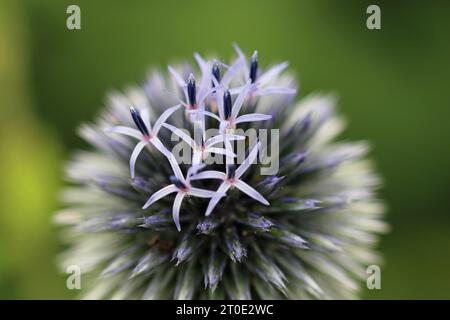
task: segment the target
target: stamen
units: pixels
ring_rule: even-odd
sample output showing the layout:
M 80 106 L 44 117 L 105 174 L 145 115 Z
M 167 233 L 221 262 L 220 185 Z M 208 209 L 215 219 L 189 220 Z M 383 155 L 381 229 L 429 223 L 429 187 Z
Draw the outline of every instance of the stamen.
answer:
M 220 83 L 220 71 L 219 64 L 216 62 L 215 62 L 212 68 L 212 75 L 214 76 L 218 83 L 219 81 Z M 215 84 L 213 80 L 212 82 L 212 86 L 215 87 Z
M 250 71 L 249 77 L 251 81 L 251 83 L 254 83 L 256 81 L 258 65 L 258 54 L 256 50 L 255 50 L 251 58 Z
M 195 108 L 197 103 L 196 102 L 196 85 L 194 75 L 191 73 L 189 76 L 187 84 L 188 97 L 190 106 Z
M 223 96 L 224 104 L 224 113 L 225 119 L 229 119 L 230 115 L 231 117 L 232 109 L 232 101 L 230 92 L 227 89 L 224 93 L 224 98 Z
M 139 112 L 140 111 L 138 111 L 132 107 L 130 107 L 130 111 L 134 122 L 139 130 L 143 135 L 147 137 L 149 136 L 149 132 L 147 127 L 144 122 Z
M 169 178 L 172 183 L 179 189 L 187 189 L 186 185 L 180 180 L 174 176 L 170 176 L 170 178 Z
M 235 176 L 236 166 L 235 164 L 231 164 L 226 168 L 228 168 L 227 173 L 227 178 L 231 180 L 234 179 Z

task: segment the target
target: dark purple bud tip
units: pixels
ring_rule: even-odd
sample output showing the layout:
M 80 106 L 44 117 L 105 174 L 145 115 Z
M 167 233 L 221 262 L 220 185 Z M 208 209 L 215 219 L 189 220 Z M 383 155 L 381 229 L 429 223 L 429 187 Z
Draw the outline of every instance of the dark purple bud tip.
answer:
M 191 106 L 196 106 L 197 102 L 196 101 L 196 85 L 194 75 L 191 73 L 189 76 L 187 84 L 187 88 L 188 96 L 189 101 L 188 101 Z
M 228 169 L 227 172 L 227 178 L 231 180 L 235 178 L 236 165 L 234 164 L 229 164 L 227 168 Z
M 218 82 L 220 82 L 220 71 L 219 64 L 216 62 L 215 62 L 212 68 L 212 74 L 217 81 Z M 215 85 L 214 80 L 212 83 L 213 88 Z
M 258 54 L 256 49 L 251 58 L 250 65 L 250 72 L 249 77 L 251 81 L 251 83 L 254 83 L 256 81 L 258 65 Z
M 130 111 L 134 122 L 141 133 L 145 136 L 149 136 L 149 132 L 147 127 L 144 122 L 139 112 L 135 108 L 131 107 L 130 107 Z
M 174 176 L 170 176 L 170 181 L 179 189 L 186 189 L 186 186 L 181 180 Z
M 225 119 L 229 119 L 231 115 L 232 109 L 232 101 L 230 92 L 227 89 L 224 93 L 223 101 L 224 107 L 224 113 Z

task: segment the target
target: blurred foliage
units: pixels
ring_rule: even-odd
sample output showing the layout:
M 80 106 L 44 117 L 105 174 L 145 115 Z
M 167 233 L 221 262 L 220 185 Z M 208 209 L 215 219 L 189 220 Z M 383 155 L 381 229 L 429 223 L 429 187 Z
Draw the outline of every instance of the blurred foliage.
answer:
M 335 91 L 340 99 L 340 107 L 349 119 L 349 127 L 345 134 L 347 139 L 369 139 L 374 147 L 373 155 L 387 183 L 381 194 L 389 203 L 389 220 L 394 231 L 384 239 L 380 249 L 384 254 L 386 263 L 382 270 L 382 291 L 366 291 L 366 298 L 450 298 L 450 200 L 448 196 L 450 179 L 450 151 L 448 147 L 450 106 L 449 73 L 450 43 L 448 39 L 450 3 L 442 1 L 327 1 L 234 0 L 96 1 L 0 1 L 0 91 L 2 99 L 0 110 L 0 298 L 65 298 L 74 295 L 66 289 L 63 275 L 58 274 L 55 265 L 55 254 L 60 249 L 56 230 L 51 224 L 52 213 L 58 206 L 58 189 L 61 184 L 61 168 L 71 151 L 83 145 L 74 133 L 80 122 L 92 120 L 102 106 L 105 95 L 111 89 L 124 89 L 126 85 L 141 83 L 150 66 L 162 67 L 176 59 L 191 57 L 192 52 L 217 53 L 224 57 L 232 56 L 231 43 L 237 42 L 248 52 L 257 47 L 263 65 L 286 59 L 300 76 L 301 96 L 316 90 Z M 370 31 L 365 26 L 367 5 L 377 2 L 382 12 L 382 30 Z M 71 31 L 66 28 L 66 8 L 70 3 L 81 6 L 81 31 Z

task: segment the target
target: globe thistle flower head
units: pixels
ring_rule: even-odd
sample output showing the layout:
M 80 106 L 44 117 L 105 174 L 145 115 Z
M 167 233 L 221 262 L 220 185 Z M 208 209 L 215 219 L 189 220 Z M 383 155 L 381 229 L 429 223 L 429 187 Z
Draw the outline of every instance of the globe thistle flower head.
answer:
M 261 67 L 257 51 L 249 59 L 235 44 L 236 58 L 227 64 L 217 59 L 206 59 L 195 53 L 196 66 L 168 66 L 168 73 L 152 72 L 143 86 L 110 95 L 107 106 L 95 123 L 81 126 L 80 134 L 93 148 L 77 152 L 67 166 L 66 177 L 70 183 L 62 193 L 66 207 L 54 219 L 63 226 L 62 234 L 71 247 L 61 257 L 61 266 L 78 265 L 84 277 L 83 297 L 91 299 L 309 299 L 356 298 L 368 265 L 380 262 L 375 250 L 379 234 L 388 230 L 383 218 L 384 206 L 375 193 L 381 181 L 366 156 L 369 147 L 363 142 L 336 142 L 336 136 L 344 129 L 344 120 L 336 113 L 334 97 L 327 95 L 312 95 L 296 103 L 297 84 L 294 77 L 286 71 L 288 63 L 280 63 L 266 69 Z

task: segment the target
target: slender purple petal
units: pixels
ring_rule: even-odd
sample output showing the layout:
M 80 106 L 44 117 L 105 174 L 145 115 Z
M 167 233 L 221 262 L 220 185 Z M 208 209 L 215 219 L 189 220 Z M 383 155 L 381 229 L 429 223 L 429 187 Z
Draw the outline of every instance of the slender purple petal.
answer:
M 192 166 L 198 166 L 202 163 L 203 153 L 202 151 L 195 147 L 193 150 L 192 159 Z
M 269 202 L 257 191 L 246 183 L 241 180 L 237 180 L 234 184 L 234 186 L 249 196 L 258 201 L 266 205 L 269 205 Z
M 240 178 L 248 169 L 255 160 L 257 156 L 258 151 L 261 144 L 259 141 L 252 149 L 249 154 L 248 156 L 240 166 L 236 169 L 236 173 L 235 174 L 236 178 Z
M 238 58 L 231 64 L 233 65 L 229 66 L 223 77 L 221 81 L 221 85 L 226 88 L 231 81 L 237 74 L 240 67 L 246 64 L 246 62 L 239 58 Z
M 289 66 L 288 62 L 285 62 L 278 64 L 269 69 L 260 76 L 257 81 L 261 86 L 263 86 L 268 83 L 274 78 L 275 78 Z
M 163 123 L 162 126 L 163 126 L 170 130 L 179 137 L 183 140 L 190 146 L 193 148 L 195 148 L 196 144 L 194 140 L 188 134 L 182 130 L 177 128 L 176 127 L 166 123 Z
M 112 127 L 105 130 L 106 133 L 117 133 L 133 137 L 137 139 L 142 140 L 142 134 L 137 130 L 129 127 L 121 126 L 114 126 L 116 127 Z
M 263 96 L 277 94 L 296 94 L 297 92 L 297 90 L 293 88 L 285 87 L 268 87 L 266 88 L 260 89 L 256 91 L 256 95 Z
M 247 60 L 245 55 L 238 45 L 234 43 L 233 46 L 233 47 L 238 55 L 238 57 L 240 60 L 245 73 L 247 76 L 249 73 L 249 69 L 247 64 Z
M 251 85 L 250 80 L 249 80 L 244 87 L 241 92 L 240 92 L 233 105 L 231 116 L 232 118 L 236 118 L 243 104 L 245 99 L 247 96 Z
M 148 129 L 149 130 L 151 131 L 152 127 L 150 121 L 150 111 L 148 107 L 145 107 L 140 110 L 141 117 Z
M 217 190 L 216 193 L 220 195 L 212 198 L 209 203 L 205 214 L 207 216 L 209 216 L 220 200 L 223 196 L 219 194 L 224 194 L 229 189 L 231 185 L 229 183 L 225 182 L 223 182 Z
M 183 88 L 186 86 L 186 82 L 185 81 L 181 76 L 172 66 L 168 66 L 168 69 L 171 74 L 179 86 Z
M 161 115 L 156 121 L 153 128 L 153 134 L 156 136 L 162 124 L 176 111 L 181 107 L 181 105 L 177 105 L 172 107 L 171 107 L 164 111 Z
M 181 231 L 181 227 L 179 219 L 179 215 L 182 202 L 183 198 L 184 198 L 185 194 L 184 192 L 178 192 L 175 198 L 173 205 L 173 209 L 172 213 L 174 222 L 178 231 Z
M 135 175 L 135 164 L 138 157 L 142 150 L 148 143 L 148 141 L 140 141 L 135 147 L 131 155 L 130 160 L 130 168 L 131 178 L 134 179 Z
M 197 114 L 201 114 L 206 115 L 215 119 L 218 121 L 221 121 L 221 118 L 215 114 L 211 112 L 202 110 L 191 110 L 190 113 Z
M 273 117 L 270 115 L 268 115 L 256 113 L 251 113 L 253 114 L 249 114 L 243 115 L 238 117 L 235 121 L 236 124 L 240 123 L 249 122 L 263 121 L 271 119 Z
M 143 207 L 143 209 L 146 209 L 155 202 L 164 197 L 172 193 L 177 192 L 180 190 L 174 185 L 172 184 L 161 189 L 153 194 L 152 194 Z
M 209 153 L 213 153 L 225 155 L 228 157 L 232 157 L 235 158 L 236 156 L 236 154 L 230 150 L 228 149 L 220 148 L 210 147 L 205 150 Z
M 226 174 L 222 172 L 213 170 L 208 170 L 196 174 L 191 177 L 191 180 L 211 179 L 215 179 L 224 180 L 226 179 Z
M 188 194 L 196 197 L 207 198 L 217 197 L 220 195 L 215 191 L 208 190 L 196 188 L 194 187 L 190 187 L 192 188 L 189 188 Z
M 218 143 L 220 143 L 224 141 L 224 139 L 233 140 L 244 140 L 246 136 L 242 136 L 233 134 L 226 134 L 224 135 L 219 135 L 212 137 L 205 142 L 206 146 L 212 146 Z

